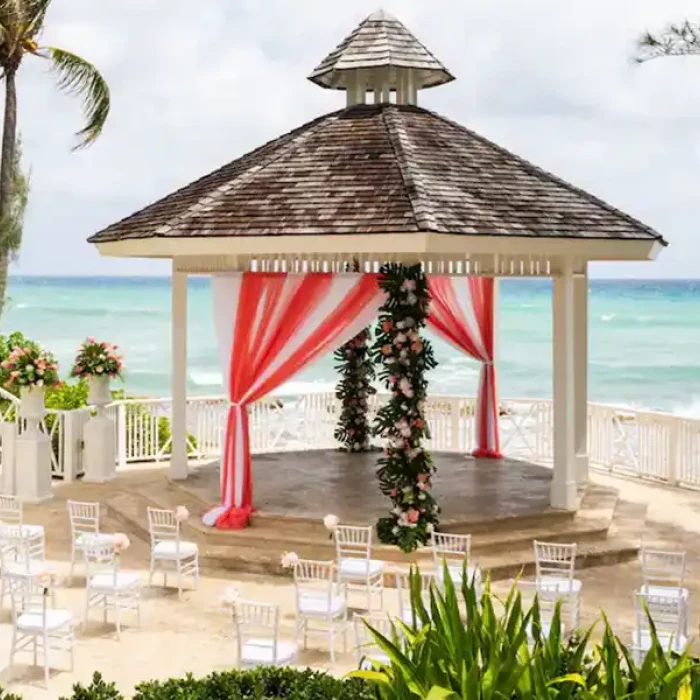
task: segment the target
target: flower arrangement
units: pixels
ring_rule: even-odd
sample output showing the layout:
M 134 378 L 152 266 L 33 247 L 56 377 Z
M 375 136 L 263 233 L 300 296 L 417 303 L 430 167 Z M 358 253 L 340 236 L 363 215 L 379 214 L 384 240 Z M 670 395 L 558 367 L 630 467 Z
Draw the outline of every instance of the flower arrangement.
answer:
M 127 550 L 130 545 L 130 541 L 127 535 L 123 533 L 116 533 L 114 536 L 113 544 L 114 552 L 118 555 Z
M 430 454 L 422 447 L 422 441 L 430 436 L 424 413 L 427 385 L 425 372 L 437 366 L 430 342 L 422 337 L 421 332 L 426 323 L 430 300 L 427 280 L 420 265 L 408 267 L 394 264 L 382 267 L 379 284 L 387 293 L 385 304 L 381 307 L 373 351 L 375 359 L 383 364 L 378 377 L 391 393 L 391 398 L 378 412 L 373 431 L 387 440 L 377 473 L 382 492 L 392 500 L 390 516 L 378 520 L 378 535 L 382 542 L 397 545 L 405 551 L 412 551 L 427 542 L 438 521 L 439 508 L 431 494 L 432 488 L 431 480 L 435 470 Z
M 220 603 L 222 607 L 227 608 L 232 608 L 240 598 L 239 591 L 235 587 L 231 586 L 227 586 L 222 592 L 220 599 Z
M 80 346 L 70 376 L 85 379 L 93 377 L 99 377 L 122 378 L 123 358 L 118 352 L 119 347 L 103 341 L 98 341 L 89 336 Z
M 376 389 L 371 385 L 375 378 L 375 372 L 368 346 L 370 334 L 368 329 L 363 329 L 359 334 L 335 351 L 336 370 L 341 376 L 335 394 L 341 403 L 341 412 L 334 436 L 342 445 L 341 450 L 352 452 L 365 452 L 371 450 L 370 439 L 371 431 L 367 416 L 369 397 L 376 393 Z
M 189 518 L 190 514 L 189 510 L 185 506 L 181 505 L 175 509 L 174 517 L 176 521 L 180 523 L 184 522 Z
M 14 348 L 5 361 L 2 362 L 2 367 L 8 374 L 8 378 L 5 384 L 8 388 L 13 386 L 26 387 L 53 387 L 59 385 L 58 364 L 53 354 L 42 349 L 33 342 L 25 346 Z
M 324 517 L 323 522 L 326 529 L 332 532 L 338 527 L 339 523 L 339 518 L 335 515 L 329 514 Z
M 287 569 L 293 569 L 299 561 L 298 555 L 294 552 L 284 552 L 281 557 L 281 564 L 282 568 Z

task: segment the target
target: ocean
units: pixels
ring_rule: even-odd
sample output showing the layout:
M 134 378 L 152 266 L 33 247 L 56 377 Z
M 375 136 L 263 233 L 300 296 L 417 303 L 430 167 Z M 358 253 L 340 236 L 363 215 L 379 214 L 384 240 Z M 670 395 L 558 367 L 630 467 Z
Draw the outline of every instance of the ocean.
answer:
M 589 311 L 590 400 L 700 417 L 700 280 L 647 281 L 631 280 L 591 280 Z M 66 375 L 79 342 L 89 335 L 119 344 L 124 351 L 126 371 L 125 388 L 135 396 L 169 397 L 170 341 L 170 284 L 168 278 L 49 278 L 16 276 L 10 279 L 8 304 L 0 324 L 3 335 L 18 329 L 55 353 Z M 551 287 L 548 280 L 508 280 L 501 280 L 499 336 L 499 390 L 502 397 L 551 397 Z M 209 279 L 203 277 L 190 279 L 188 318 L 188 391 L 190 395 L 217 395 L 223 393 L 215 345 Z M 479 365 L 439 340 L 433 339 L 439 366 L 428 375 L 434 393 L 474 395 Z M 286 393 L 331 389 L 335 381 L 332 356 L 325 357 L 299 375 L 284 389 Z

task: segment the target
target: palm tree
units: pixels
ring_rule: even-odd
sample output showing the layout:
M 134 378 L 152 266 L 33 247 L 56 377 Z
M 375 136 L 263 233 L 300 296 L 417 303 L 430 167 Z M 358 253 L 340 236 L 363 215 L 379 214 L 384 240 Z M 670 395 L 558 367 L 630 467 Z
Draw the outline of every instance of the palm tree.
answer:
M 656 58 L 672 56 L 679 56 L 700 55 L 700 25 L 691 23 L 687 20 L 680 24 L 672 24 L 665 28 L 660 34 L 656 35 L 647 32 L 639 39 L 637 47 L 638 51 L 635 60 L 640 63 Z
M 13 201 L 16 197 L 18 165 L 17 150 L 17 99 L 16 76 L 23 59 L 28 55 L 49 61 L 56 75 L 58 88 L 77 97 L 81 100 L 85 116 L 85 126 L 76 134 L 78 141 L 75 148 L 81 148 L 90 144 L 100 135 L 107 119 L 110 108 L 110 95 L 108 86 L 99 71 L 88 61 L 73 53 L 56 47 L 39 45 L 39 38 L 52 0 L 0 0 L 0 77 L 5 83 L 5 103 L 0 162 L 0 225 L 12 217 Z M 8 266 L 13 249 L 0 234 L 0 315 L 4 306 Z M 15 251 L 19 242 L 15 240 Z

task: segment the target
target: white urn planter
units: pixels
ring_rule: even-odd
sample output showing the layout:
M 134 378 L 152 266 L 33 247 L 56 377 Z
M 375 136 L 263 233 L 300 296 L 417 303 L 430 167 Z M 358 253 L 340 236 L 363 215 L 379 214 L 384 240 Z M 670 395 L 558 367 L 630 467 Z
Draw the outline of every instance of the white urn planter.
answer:
M 35 503 L 52 498 L 51 468 L 51 444 L 50 437 L 40 430 L 39 425 L 45 413 L 45 394 L 44 387 L 28 386 L 20 389 L 20 416 L 24 424 L 15 444 L 15 480 L 16 494 L 22 501 Z
M 106 375 L 94 376 L 87 380 L 89 389 L 88 400 L 88 405 L 102 408 L 111 402 L 110 381 L 110 377 Z
M 83 431 L 84 449 L 83 453 L 84 481 L 95 483 L 104 483 L 114 478 L 116 473 L 115 464 L 116 459 L 115 428 L 113 420 L 103 409 L 111 402 L 110 383 L 110 377 L 106 376 L 92 376 L 88 381 L 89 389 L 88 404 L 95 407 L 95 413 L 85 425 Z
M 20 388 L 20 417 L 26 421 L 26 425 L 23 432 L 31 433 L 39 430 L 39 424 L 45 414 L 45 388 L 42 386 L 25 386 Z

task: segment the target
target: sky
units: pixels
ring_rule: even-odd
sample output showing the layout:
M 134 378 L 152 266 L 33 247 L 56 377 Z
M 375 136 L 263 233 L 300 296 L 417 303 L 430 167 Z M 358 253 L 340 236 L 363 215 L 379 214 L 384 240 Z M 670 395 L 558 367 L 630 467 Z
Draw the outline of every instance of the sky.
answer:
M 29 58 L 19 75 L 19 116 L 26 164 L 31 170 L 31 192 L 22 250 L 11 272 L 24 275 L 114 275 L 168 274 L 167 263 L 143 260 L 102 258 L 85 240 L 89 235 L 200 176 L 320 114 L 340 108 L 345 95 L 313 85 L 305 77 L 365 16 L 382 7 L 397 16 L 458 78 L 454 83 L 420 93 L 419 104 L 457 121 L 650 224 L 672 244 L 652 263 L 595 264 L 590 274 L 601 277 L 700 277 L 700 97 L 700 57 L 658 60 L 639 66 L 631 60 L 638 35 L 685 18 L 700 19 L 697 0 L 430 0 L 354 0 L 342 3 L 325 0 L 82 0 L 53 0 L 42 41 L 86 56 L 100 68 L 112 88 L 112 112 L 103 136 L 88 150 L 71 152 L 82 118 L 78 101 L 58 92 L 43 60 Z

